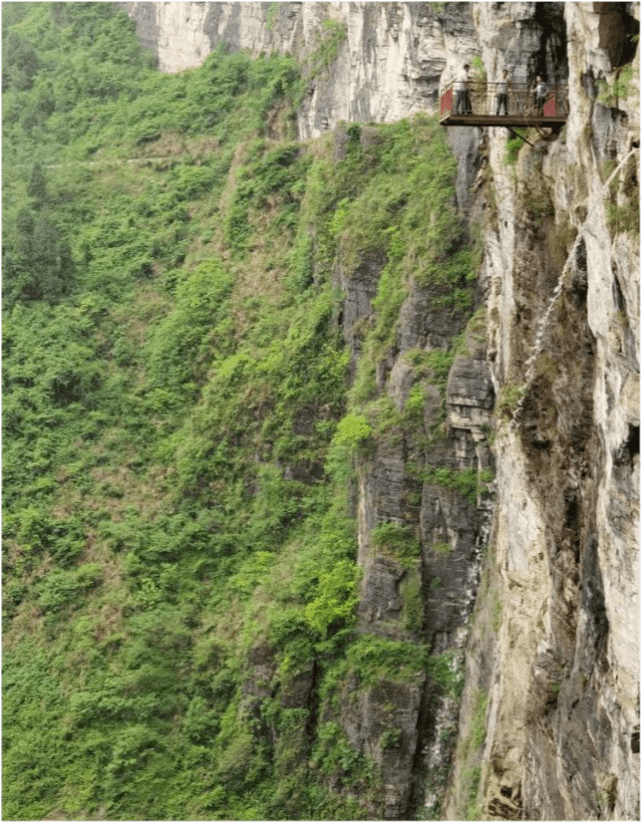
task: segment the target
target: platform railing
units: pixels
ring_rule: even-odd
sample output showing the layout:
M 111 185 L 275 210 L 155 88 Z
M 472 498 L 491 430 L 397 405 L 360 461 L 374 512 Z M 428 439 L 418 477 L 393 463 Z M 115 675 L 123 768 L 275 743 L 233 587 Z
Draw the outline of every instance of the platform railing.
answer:
M 507 88 L 507 109 L 502 105 L 499 113 L 499 84 L 469 80 L 468 85 L 468 101 L 455 88 L 456 80 L 446 86 L 441 97 L 441 119 L 449 115 L 464 116 L 484 116 L 527 117 L 537 118 L 567 116 L 569 111 L 568 102 L 568 84 L 547 85 L 542 105 L 537 105 L 537 98 L 533 87 L 527 84 L 510 83 Z

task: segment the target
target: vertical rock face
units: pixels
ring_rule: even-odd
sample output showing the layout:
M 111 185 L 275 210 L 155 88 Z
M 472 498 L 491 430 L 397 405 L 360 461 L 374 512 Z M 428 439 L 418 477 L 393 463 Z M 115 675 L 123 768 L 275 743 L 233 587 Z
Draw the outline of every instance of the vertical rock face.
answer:
M 480 767 L 477 801 L 492 818 L 636 818 L 638 814 L 638 504 L 638 238 L 636 205 L 632 203 L 627 224 L 621 218 L 638 189 L 638 123 L 637 86 L 617 99 L 604 90 L 615 81 L 618 62 L 637 28 L 637 6 L 568 3 L 563 24 L 571 111 L 564 136 L 523 146 L 515 166 L 505 166 L 505 136 L 496 130 L 488 135 L 486 179 L 492 178 L 496 205 L 486 233 L 485 273 L 488 289 L 489 359 L 500 411 L 496 437 L 497 501 L 487 591 L 479 600 L 473 636 L 468 647 L 467 684 L 460 715 L 463 740 L 474 722 L 474 694 L 487 693 L 486 735 L 476 758 L 460 755 L 446 813 L 456 819 L 469 798 L 465 772 Z M 490 32 L 496 4 L 482 4 L 476 18 L 485 65 L 498 58 Z M 618 177 L 603 188 L 612 171 L 627 157 Z
M 511 164 L 505 129 L 453 129 L 449 139 L 459 162 L 457 197 L 460 209 L 482 226 L 485 253 L 481 277 L 487 319 L 478 335 L 468 332 L 465 351 L 454 360 L 443 396 L 426 387 L 425 432 L 445 407 L 447 438 L 426 444 L 405 430 L 387 438 L 360 468 L 359 525 L 363 577 L 359 618 L 362 632 L 427 644 L 456 680 L 465 648 L 465 690 L 449 694 L 434 687 L 433 674 L 405 684 L 385 682 L 345 691 L 340 718 L 352 744 L 375 758 L 383 777 L 386 819 L 435 810 L 448 773 L 452 736 L 460 735 L 444 812 L 449 819 L 475 813 L 482 818 L 639 818 L 638 581 L 639 394 L 638 99 L 638 5 L 630 3 L 133 3 L 121 3 L 136 20 L 142 41 L 156 52 L 161 69 L 174 72 L 198 64 L 222 41 L 233 49 L 290 51 L 305 60 L 322 46 L 325 20 L 344 32 L 335 60 L 310 79 L 309 92 L 299 112 L 300 138 L 312 138 L 342 121 L 392 121 L 419 111 L 436 111 L 439 88 L 452 79 L 459 63 L 479 56 L 490 80 L 506 66 L 517 83 L 536 76 L 569 84 L 570 117 L 561 136 L 530 134 Z M 402 309 L 395 347 L 376 375 L 379 393 L 402 410 L 418 377 L 407 352 L 444 350 L 463 326 L 437 308 L 428 290 L 412 286 Z M 368 260 L 349 278 L 335 274 L 345 293 L 343 329 L 354 369 L 360 353 L 358 327 L 369 320 L 383 260 Z M 492 466 L 496 468 L 494 515 L 488 497 L 474 499 L 434 481 L 429 470 L 482 470 Z M 420 538 L 420 559 L 405 567 L 372 538 L 379 524 L 413 527 Z M 408 621 L 410 588 L 420 593 L 418 612 Z M 479 573 L 485 546 L 484 577 L 477 597 Z M 487 434 L 493 426 L 495 439 L 490 450 Z
M 359 563 L 363 571 L 359 617 L 360 631 L 396 639 L 409 639 L 428 647 L 455 680 L 459 677 L 466 631 L 477 583 L 485 514 L 477 499 L 440 483 L 432 472 L 442 469 L 450 475 L 468 469 L 475 476 L 480 466 L 489 466 L 490 458 L 485 438 L 493 404 L 493 389 L 482 345 L 468 344 L 468 354 L 456 358 L 443 399 L 436 386 L 425 386 L 430 394 L 424 410 L 423 427 L 409 431 L 391 431 L 360 471 L 359 516 Z M 447 733 L 451 742 L 457 715 L 457 703 L 429 675 L 414 683 L 382 682 L 342 715 L 352 744 L 375 757 L 381 769 L 385 792 L 384 813 L 388 819 L 407 818 L 409 808 L 424 800 L 426 771 L 431 771 L 430 789 L 438 792 L 447 769 L 450 746 L 442 737 Z M 394 357 L 378 375 L 379 389 L 401 409 L 408 400 L 410 388 L 420 379 L 406 356 L 409 351 L 435 352 L 445 347 L 449 336 L 461 330 L 461 321 L 452 320 L 449 310 L 425 310 L 431 301 L 426 290 L 413 285 L 403 307 Z M 388 553 L 374 538 L 378 526 L 389 524 L 412 527 L 421 547 L 417 563 L 409 566 Z M 448 435 L 426 446 L 422 441 L 437 420 L 444 400 L 447 411 Z M 390 726 L 402 730 L 401 743 L 389 749 L 372 746 Z M 413 616 L 410 592 L 414 586 L 421 595 L 420 613 Z

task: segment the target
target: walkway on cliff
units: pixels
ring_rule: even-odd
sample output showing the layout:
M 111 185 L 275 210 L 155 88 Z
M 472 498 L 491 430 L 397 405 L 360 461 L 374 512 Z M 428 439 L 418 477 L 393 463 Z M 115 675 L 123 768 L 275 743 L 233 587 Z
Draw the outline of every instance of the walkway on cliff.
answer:
M 456 94 L 451 83 L 446 87 L 441 97 L 440 124 L 444 126 L 501 126 L 509 128 L 520 127 L 544 127 L 558 129 L 566 122 L 569 111 L 567 85 L 559 85 L 551 86 L 546 93 L 542 106 L 537 108 L 531 87 L 526 84 L 510 83 L 507 96 L 507 108 L 509 114 L 498 114 L 498 84 L 474 81 L 469 82 L 469 100 L 471 111 L 459 114 L 456 110 Z

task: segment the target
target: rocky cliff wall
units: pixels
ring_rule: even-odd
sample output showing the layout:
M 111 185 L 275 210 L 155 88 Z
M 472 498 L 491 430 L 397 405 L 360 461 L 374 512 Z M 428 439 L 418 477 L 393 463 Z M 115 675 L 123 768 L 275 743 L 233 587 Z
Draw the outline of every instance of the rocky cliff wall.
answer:
M 467 655 L 466 687 L 461 712 L 461 740 L 469 740 L 478 710 L 486 711 L 486 735 L 477 739 L 477 758 L 461 745 L 447 814 L 454 819 L 469 795 L 472 775 L 480 782 L 481 808 L 492 818 L 637 818 L 639 813 L 638 752 L 638 268 L 638 91 L 635 83 L 618 99 L 606 90 L 615 86 L 623 34 L 637 31 L 639 7 L 569 3 L 564 7 L 571 112 L 565 135 L 523 146 L 515 166 L 506 165 L 506 135 L 496 129 L 488 134 L 486 180 L 490 180 L 492 210 L 485 237 L 489 360 L 498 400 L 496 440 L 497 506 L 489 563 Z M 496 20 L 493 4 L 479 5 L 478 30 L 490 31 Z M 480 39 L 486 65 L 496 58 L 492 41 Z M 627 158 L 618 175 L 605 187 L 612 171 Z
M 461 58 L 480 58 L 490 80 L 506 65 L 518 82 L 538 74 L 569 83 L 570 117 L 561 136 L 531 132 L 519 151 L 504 129 L 451 129 L 450 142 L 459 160 L 458 207 L 482 230 L 484 257 L 480 279 L 483 318 L 454 362 L 445 391 L 447 440 L 420 444 L 410 433 L 384 441 L 360 468 L 359 511 L 362 594 L 359 613 L 362 631 L 425 642 L 457 675 L 465 648 L 465 687 L 460 701 L 433 687 L 429 674 L 419 683 L 346 691 L 340 719 L 353 745 L 376 759 L 383 775 L 386 818 L 437 810 L 447 776 L 454 735 L 458 740 L 444 813 L 450 818 L 638 818 L 638 495 L 639 461 L 638 356 L 639 330 L 638 177 L 638 56 L 631 77 L 621 68 L 636 55 L 637 4 L 562 3 L 124 3 L 163 70 L 175 72 L 200 63 L 219 42 L 254 52 L 290 51 L 305 60 L 318 51 L 328 30 L 339 34 L 335 59 L 310 76 L 309 90 L 299 113 L 299 134 L 305 140 L 346 121 L 389 121 L 436 107 L 439 87 L 451 79 Z M 458 331 L 426 290 L 412 285 L 402 311 L 395 345 L 376 374 L 378 392 L 402 409 L 417 378 L 407 352 L 444 350 Z M 349 280 L 335 273 L 345 292 L 344 333 L 355 363 L 359 357 L 357 325 L 372 318 L 372 301 L 384 261 L 369 261 Z M 452 470 L 483 469 L 496 463 L 494 515 L 490 497 L 469 498 L 424 479 L 428 465 Z M 386 555 L 371 537 L 379 524 L 415 524 L 422 546 L 419 566 L 410 571 Z M 420 626 L 407 624 L 407 592 L 413 585 L 421 590 Z M 441 412 L 438 391 L 426 408 L 426 432 Z M 386 746 L 382 734 L 392 726 L 399 732 Z
M 343 29 L 336 58 L 312 79 L 307 97 L 299 113 L 299 132 L 303 140 L 335 127 L 340 120 L 391 122 L 419 111 L 436 110 L 440 82 L 452 79 L 461 59 L 471 60 L 478 48 L 471 13 L 471 3 L 450 3 L 446 14 L 435 9 L 443 4 L 415 3 L 330 2 L 234 3 L 124 2 L 119 4 L 135 19 L 141 41 L 156 54 L 161 71 L 175 72 L 199 65 L 218 44 L 225 43 L 232 49 L 246 49 L 251 53 L 290 52 L 304 59 L 321 49 L 330 29 L 322 26 L 330 21 Z

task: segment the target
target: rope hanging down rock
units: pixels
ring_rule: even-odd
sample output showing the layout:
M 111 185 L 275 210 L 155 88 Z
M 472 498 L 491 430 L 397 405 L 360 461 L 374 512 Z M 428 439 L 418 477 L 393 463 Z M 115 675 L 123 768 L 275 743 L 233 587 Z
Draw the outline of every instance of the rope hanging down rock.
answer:
M 565 276 L 570 270 L 572 274 L 576 273 L 576 260 L 578 247 L 593 215 L 614 178 L 636 151 L 640 150 L 634 147 L 619 164 L 612 173 L 602 187 L 599 196 L 592 206 L 583 222 L 566 260 L 556 287 L 551 297 L 544 315 L 540 320 L 531 354 L 525 364 L 526 371 L 521 396 L 515 408 L 510 425 L 511 430 L 515 429 L 532 381 L 534 377 L 534 362 L 542 350 L 546 331 L 554 308 L 563 290 Z

